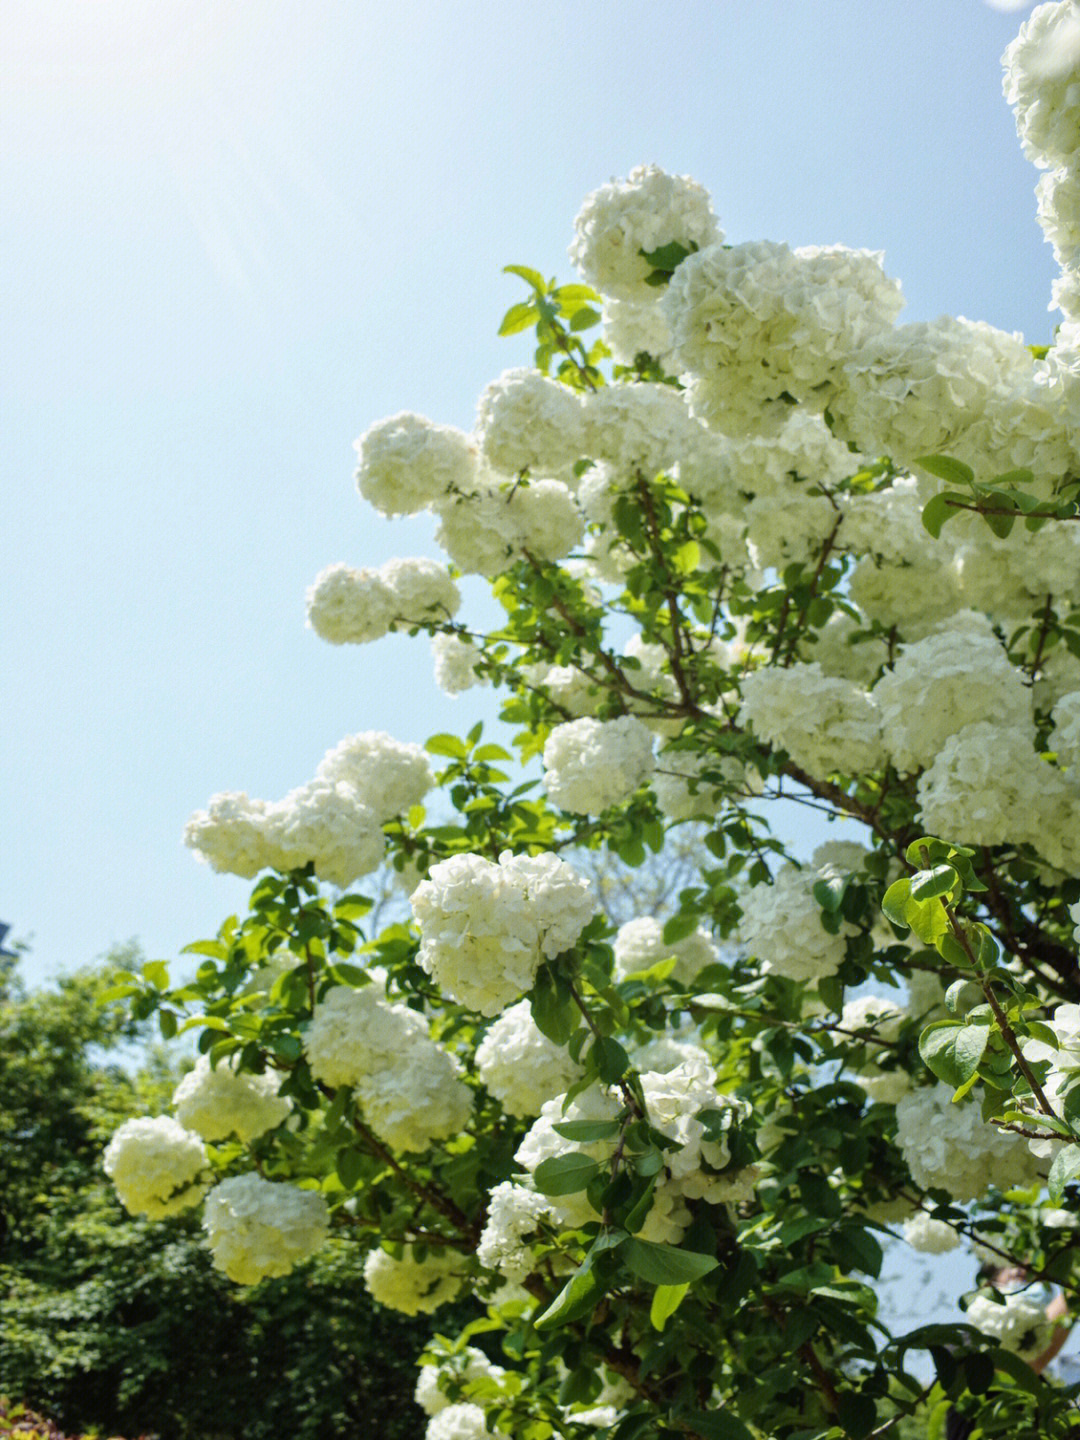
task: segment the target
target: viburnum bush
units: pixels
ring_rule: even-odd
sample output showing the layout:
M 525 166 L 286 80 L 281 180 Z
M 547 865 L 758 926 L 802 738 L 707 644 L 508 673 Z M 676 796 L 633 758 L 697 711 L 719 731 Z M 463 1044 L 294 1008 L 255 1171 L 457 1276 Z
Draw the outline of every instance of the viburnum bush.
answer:
M 1038 211 L 1062 270 L 1053 299 L 1065 316 L 1048 348 L 963 318 L 899 325 L 902 295 L 875 252 L 759 241 L 729 247 L 702 186 L 649 165 L 595 191 L 578 214 L 570 255 L 581 279 L 565 285 L 514 265 L 529 293 L 506 314 L 501 333 L 536 332 L 535 361 L 486 387 L 472 435 L 409 413 L 374 423 L 357 442 L 359 495 L 386 516 L 432 511 L 448 561 L 396 559 L 377 570 L 330 564 L 308 592 L 309 626 L 333 645 L 365 644 L 395 630 L 431 636 L 438 682 L 448 693 L 497 686 L 518 757 L 472 730 L 412 746 L 372 731 L 344 738 L 284 800 L 221 793 L 190 820 L 185 840 L 212 868 L 256 879 L 249 913 L 187 949 L 202 959 L 194 979 L 173 987 L 162 961 L 118 982 L 140 1018 L 157 1011 L 164 1035 L 195 1029 L 202 1057 L 167 1115 L 125 1123 L 105 1160 L 129 1209 L 155 1217 L 201 1202 L 214 1261 L 241 1285 L 285 1273 L 337 1231 L 364 1248 L 371 1296 L 409 1315 L 475 1296 L 476 1322 L 434 1346 L 417 1388 L 431 1440 L 679 1434 L 704 1440 L 861 1440 L 893 1434 L 916 1412 L 941 1434 L 950 1407 L 990 1435 L 1066 1436 L 1074 1398 L 1029 1366 L 1051 1341 L 1038 1286 L 1080 1291 L 1080 972 L 1080 205 L 1080 3 L 1064 0 L 1036 8 L 1004 58 L 1024 151 L 1043 170 Z M 874 1285 L 888 1236 L 923 1252 L 975 1245 L 990 1269 L 1020 1268 L 1021 1290 L 968 1295 L 967 1323 L 892 1334 L 878 1318 Z M 670 916 L 609 924 L 574 857 L 604 849 L 632 868 L 682 825 L 704 832 L 695 873 Z M 779 798 L 846 821 L 842 835 L 799 864 L 769 824 Z M 364 881 L 383 866 L 399 880 L 410 918 L 372 927 Z M 460 617 L 459 575 L 485 576 L 504 614 L 485 632 Z

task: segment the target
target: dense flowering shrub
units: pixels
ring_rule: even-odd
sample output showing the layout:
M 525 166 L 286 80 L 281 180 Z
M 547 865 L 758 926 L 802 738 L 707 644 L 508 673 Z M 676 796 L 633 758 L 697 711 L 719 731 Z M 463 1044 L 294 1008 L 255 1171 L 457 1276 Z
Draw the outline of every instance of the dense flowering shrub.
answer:
M 932 1253 L 975 1243 L 982 1258 L 1075 1293 L 1080 1269 L 1068 1219 L 1080 1198 L 1080 841 L 1080 329 L 1076 195 L 1080 162 L 1080 4 L 1039 5 L 1005 58 L 1024 149 L 1043 170 L 1039 213 L 1063 271 L 1053 297 L 1066 316 L 1048 347 L 963 319 L 900 325 L 901 293 L 875 252 L 754 241 L 728 248 L 702 187 L 648 166 L 588 197 L 570 251 L 583 283 L 559 284 L 522 265 L 509 267 L 529 288 L 501 328 L 536 332 L 535 366 L 511 368 L 484 390 L 472 436 L 407 413 L 373 425 L 358 442 L 360 495 L 388 516 L 430 510 L 449 563 L 394 559 L 375 571 L 332 564 L 308 593 L 310 626 L 331 644 L 364 643 L 399 628 L 431 635 L 439 683 L 450 693 L 495 685 L 525 771 L 480 733 L 432 736 L 424 753 L 379 734 L 348 736 L 285 801 L 220 794 L 190 821 L 185 839 L 213 868 L 259 878 L 248 915 L 190 948 L 202 959 L 193 981 L 173 989 L 161 964 L 119 982 L 139 1013 L 199 1028 L 204 1062 L 177 1094 L 177 1111 L 205 1140 L 163 1117 L 116 1137 L 109 1164 L 127 1205 L 155 1214 L 202 1194 L 215 1263 L 243 1284 L 284 1273 L 334 1226 L 366 1250 L 365 1283 L 378 1302 L 414 1315 L 471 1294 L 478 1320 L 434 1352 L 420 1392 L 430 1437 L 679 1434 L 704 1440 L 863 1440 L 887 1435 L 929 1396 L 938 1432 L 955 1401 L 991 1435 L 1066 1435 L 1069 1399 L 1027 1367 L 1054 1338 L 1031 1294 L 973 1298 L 964 1324 L 890 1335 L 875 1314 L 883 1237 Z M 602 847 L 633 868 L 688 820 L 703 828 L 696 872 L 668 914 L 608 923 L 574 857 Z M 781 796 L 843 821 L 840 837 L 800 862 L 768 825 Z M 411 897 L 407 921 L 367 926 L 370 896 L 344 892 L 385 858 Z M 504 616 L 485 633 L 459 621 L 458 573 L 486 576 Z M 906 1359 L 929 1349 L 937 1379 L 923 1386 Z M 499 1335 L 502 1364 L 468 1341 Z

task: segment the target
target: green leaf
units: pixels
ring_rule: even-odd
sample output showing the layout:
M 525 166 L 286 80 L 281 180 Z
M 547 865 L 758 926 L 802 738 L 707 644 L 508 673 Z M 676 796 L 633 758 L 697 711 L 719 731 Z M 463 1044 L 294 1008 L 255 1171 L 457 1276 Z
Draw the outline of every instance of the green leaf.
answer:
M 620 1122 L 616 1120 L 609 1121 L 573 1120 L 554 1124 L 552 1128 L 562 1137 L 576 1142 L 591 1142 L 614 1138 L 620 1131 Z
M 545 1195 L 558 1196 L 575 1193 L 584 1190 L 601 1169 L 597 1161 L 579 1152 L 574 1152 L 549 1158 L 538 1165 L 534 1173 L 534 1181 L 538 1190 Z
M 911 929 L 925 945 L 935 945 L 940 936 L 948 929 L 948 920 L 945 910 L 938 899 L 921 902 L 911 894 L 912 881 L 904 876 L 888 888 L 882 901 L 882 909 L 888 919 L 896 925 Z
M 814 898 L 824 911 L 830 913 L 835 913 L 839 911 L 851 877 L 838 875 L 830 878 L 817 881 L 812 888 Z
M 497 333 L 501 336 L 508 336 L 532 327 L 539 317 L 539 312 L 535 306 L 526 302 L 521 302 L 510 307 L 506 313 Z
M 533 1322 L 534 1328 L 541 1330 L 552 1329 L 591 1315 L 604 1293 L 604 1286 L 592 1270 L 590 1263 L 586 1261 L 570 1279 L 556 1298 Z
M 664 945 L 673 945 L 695 933 L 700 919 L 696 913 L 680 912 L 667 920 L 663 927 L 662 937 Z
M 962 1024 L 955 1021 L 947 1020 L 936 1022 L 925 1029 L 919 1037 L 919 1050 L 924 1062 L 936 1077 L 954 1088 L 964 1085 L 975 1073 L 988 1043 L 990 1028 L 987 1024 Z
M 433 755 L 457 759 L 464 759 L 468 757 L 469 749 L 463 740 L 455 735 L 444 733 L 439 733 L 429 738 L 425 743 L 424 747 L 427 752 Z
M 727 1410 L 683 1412 L 677 1418 L 706 1440 L 754 1440 L 753 1434 L 741 1420 Z
M 182 948 L 180 954 L 198 954 L 225 961 L 228 952 L 225 946 L 217 941 L 205 940 L 190 943 Z
M 650 1309 L 650 1323 L 655 1330 L 662 1332 L 668 1319 L 678 1308 L 689 1289 L 688 1281 L 675 1285 L 659 1284 L 654 1293 Z
M 595 1042 L 590 1052 L 595 1058 L 598 1073 L 602 1081 L 609 1084 L 618 1083 L 630 1066 L 630 1060 L 626 1051 L 620 1043 L 610 1036 L 601 1036 Z
M 652 251 L 643 250 L 639 252 L 654 269 L 671 272 L 675 270 L 680 263 L 699 247 L 692 241 L 689 249 L 678 241 L 673 241 Z
M 600 321 L 601 317 L 599 312 L 588 306 L 583 306 L 575 310 L 569 322 L 569 329 L 573 332 L 579 332 L 585 329 L 590 328 Z
M 1048 1187 L 1050 1198 L 1055 1205 L 1060 1204 L 1066 1185 L 1080 1174 L 1080 1145 L 1066 1145 L 1060 1149 L 1054 1159 L 1049 1176 Z
M 346 1148 L 338 1152 L 336 1159 L 335 1166 L 338 1176 L 346 1190 L 352 1190 L 356 1188 L 363 1174 L 365 1157 L 362 1152 L 354 1148 Z
M 561 1046 L 567 1043 L 577 1026 L 577 1013 L 569 986 L 562 977 L 555 976 L 546 965 L 538 971 L 531 997 L 531 1011 L 534 1022 L 542 1033 L 554 1043 Z
M 938 538 L 945 523 L 960 513 L 958 507 L 953 502 L 957 498 L 954 492 L 941 492 L 930 500 L 923 508 L 921 518 L 924 529 L 934 538 Z
M 547 285 L 542 275 L 531 267 L 516 265 L 508 265 L 503 267 L 503 273 L 514 274 L 524 279 L 540 295 L 544 295 L 547 291 Z
M 942 863 L 928 869 L 919 870 L 910 880 L 910 893 L 913 900 L 923 902 L 942 896 L 952 896 L 960 886 L 960 879 L 956 870 L 950 864 Z
M 984 521 L 994 534 L 1000 538 L 1006 538 L 1014 527 L 1016 519 L 1015 514 L 989 513 L 981 512 Z
M 974 471 L 967 465 L 949 456 L 933 454 L 916 458 L 915 463 L 931 474 L 951 485 L 971 485 L 975 479 Z
M 911 882 L 907 877 L 903 877 L 888 887 L 882 900 L 881 908 L 887 919 L 899 927 L 910 928 L 907 919 L 907 907 L 911 897 Z
M 622 1254 L 627 1266 L 632 1273 L 642 1279 L 657 1285 L 676 1286 L 691 1282 L 709 1273 L 716 1268 L 718 1263 L 714 1257 L 697 1252 L 678 1249 L 672 1246 L 631 1238 L 624 1243 Z
M 158 960 L 145 963 L 142 968 L 142 973 L 145 979 L 158 991 L 164 991 L 169 985 L 169 971 L 166 962 Z

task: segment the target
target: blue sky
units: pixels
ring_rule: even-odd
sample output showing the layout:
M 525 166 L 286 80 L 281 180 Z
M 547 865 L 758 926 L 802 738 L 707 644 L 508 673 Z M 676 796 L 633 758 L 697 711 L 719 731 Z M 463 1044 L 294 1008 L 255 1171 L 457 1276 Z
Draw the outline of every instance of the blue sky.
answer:
M 1048 341 L 1052 257 L 1035 223 L 1034 170 L 1022 157 L 1000 88 L 999 56 L 1024 17 L 969 0 L 689 0 L 672 7 L 622 0 L 380 5 L 309 0 L 221 3 L 7 0 L 2 25 L 4 507 L 1 917 L 33 942 L 32 977 L 52 976 L 136 935 L 151 956 L 169 957 L 242 904 L 248 887 L 198 866 L 178 838 L 187 815 L 223 788 L 274 798 L 309 777 L 322 752 L 348 732 L 382 728 L 410 741 L 493 713 L 475 692 L 451 703 L 433 687 L 426 642 L 400 637 L 349 651 L 325 646 L 304 628 L 304 589 L 332 561 L 362 564 L 432 549 L 428 520 L 384 522 L 352 490 L 352 440 L 375 419 L 408 408 L 469 429 L 478 392 L 502 369 L 527 360 L 524 340 L 498 341 L 498 321 L 520 288 L 500 267 L 523 262 L 567 278 L 572 217 L 590 189 L 644 161 L 694 176 L 710 189 L 729 238 L 880 247 L 908 297 L 907 320 L 951 311 Z

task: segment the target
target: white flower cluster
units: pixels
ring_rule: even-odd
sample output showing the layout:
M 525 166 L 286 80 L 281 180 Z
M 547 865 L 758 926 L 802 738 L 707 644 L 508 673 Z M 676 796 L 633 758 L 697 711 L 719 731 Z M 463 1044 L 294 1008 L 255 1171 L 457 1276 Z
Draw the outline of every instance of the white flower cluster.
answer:
M 505 1011 L 488 1030 L 474 1054 L 477 1072 L 486 1087 L 510 1115 L 531 1117 L 538 1115 L 544 1100 L 555 1093 L 564 1093 L 582 1072 L 565 1049 L 556 1045 L 539 1030 L 533 1021 L 529 1001 L 522 1000 Z
M 329 1214 L 326 1202 L 320 1193 L 266 1180 L 252 1172 L 224 1180 L 215 1187 L 205 1203 L 204 1226 L 215 1266 L 238 1284 L 252 1285 L 267 1277 L 283 1276 L 322 1247 L 328 1234 Z
M 585 401 L 586 451 L 595 460 L 608 462 L 619 479 L 625 482 L 639 476 L 648 479 L 660 471 L 670 470 L 685 454 L 699 444 L 700 425 L 691 418 L 681 393 L 668 385 L 647 383 L 605 386 L 588 395 Z
M 380 569 L 354 569 L 340 562 L 323 569 L 307 593 L 308 626 L 329 643 L 337 645 L 369 643 L 393 631 L 451 618 L 460 606 L 460 592 L 442 564 L 422 557 L 388 560 Z
M 625 181 L 612 181 L 588 195 L 575 220 L 575 238 L 569 249 L 570 259 L 585 281 L 604 295 L 624 300 L 649 301 L 656 293 L 645 283 L 653 268 L 640 252 L 650 253 L 675 242 L 687 249 L 704 248 L 724 239 L 707 192 L 690 177 L 669 175 L 655 165 L 635 167 Z
M 1048 1347 L 1055 1324 L 1048 1318 L 1044 1306 L 1022 1292 L 1003 1295 L 999 1301 L 985 1294 L 977 1294 L 968 1304 L 965 1319 L 1006 1350 L 1029 1359 L 1034 1359 Z
M 573 390 L 532 368 L 510 369 L 487 387 L 478 404 L 477 431 L 485 460 L 495 470 L 509 476 L 527 470 L 553 477 L 569 470 L 585 451 L 585 418 L 582 403 Z
M 459 1292 L 465 1272 L 463 1257 L 449 1249 L 429 1249 L 425 1258 L 418 1259 L 412 1246 L 407 1246 L 401 1258 L 397 1260 L 383 1250 L 372 1250 L 365 1260 L 364 1277 L 367 1290 L 378 1304 L 411 1316 L 421 1313 L 432 1313 L 440 1306 L 454 1299 Z
M 739 926 L 739 935 L 748 953 L 759 961 L 764 972 L 811 983 L 836 972 L 844 958 L 846 937 L 856 934 L 854 927 L 844 920 L 838 933 L 829 933 L 822 924 L 822 909 L 813 894 L 813 886 L 818 880 L 834 878 L 838 872 L 832 865 L 806 869 L 786 864 L 779 869 L 771 884 L 760 884 L 747 890 L 740 899 L 743 914 Z
M 489 475 L 478 483 L 468 495 L 453 495 L 436 508 L 441 522 L 434 539 L 464 574 L 497 575 L 526 553 L 539 561 L 553 561 L 564 557 L 580 543 L 584 533 L 584 521 L 569 488 L 557 479 L 540 479 L 520 484 Z
M 907 1069 L 883 1067 L 880 1062 L 891 1054 L 890 1048 L 897 1040 L 908 1013 L 889 999 L 875 996 L 863 996 L 846 1002 L 839 1017 L 839 1031 L 834 1038 L 850 1046 L 864 1045 L 867 1057 L 853 1078 L 873 1102 L 895 1104 L 910 1089 L 910 1078 Z
M 1047 1025 L 1056 1038 L 1055 1045 L 1038 1038 L 1027 1039 L 1022 1042 L 1024 1057 L 1031 1063 L 1049 1062 L 1049 1068 L 1042 1082 L 1042 1088 L 1055 1112 L 1062 1118 L 1066 1091 L 1074 1086 L 1080 1073 L 1080 1005 L 1067 1003 L 1058 1006 Z M 1049 1139 L 1030 1139 L 1028 1143 L 1032 1153 L 1041 1159 L 1054 1158 L 1060 1147 L 1060 1142 Z
M 459 1402 L 448 1406 L 430 1419 L 425 1431 L 425 1440 L 487 1440 L 489 1433 L 484 1408 L 470 1402 Z
M 282 1076 L 270 1070 L 260 1074 L 235 1071 L 235 1057 L 225 1058 L 214 1068 L 206 1055 L 199 1057 L 193 1070 L 183 1077 L 173 1094 L 172 1101 L 179 1124 L 209 1141 L 223 1140 L 233 1134 L 245 1144 L 276 1127 L 292 1112 L 292 1102 L 278 1094 Z
M 944 1221 L 935 1219 L 926 1211 L 920 1209 L 912 1216 L 904 1221 L 902 1227 L 903 1238 L 910 1247 L 918 1252 L 934 1254 L 949 1253 L 960 1245 L 960 1237 L 955 1228 Z
M 1048 747 L 1057 753 L 1059 765 L 1074 779 L 1080 779 L 1080 691 L 1073 691 L 1061 697 L 1053 709 L 1051 717 L 1053 726 Z
M 662 960 L 673 957 L 677 960 L 671 976 L 681 984 L 690 985 L 702 967 L 719 960 L 719 951 L 705 931 L 699 927 L 695 932 L 672 944 L 664 943 L 662 923 L 655 917 L 647 916 L 624 923 L 619 929 L 613 943 L 615 977 L 620 980 L 632 977 L 635 973 L 647 970 Z
M 383 732 L 369 731 L 349 736 L 327 751 L 316 769 L 316 778 L 331 783 L 345 782 L 353 787 L 381 823 L 405 813 L 413 806 L 419 804 L 435 781 L 426 752 L 418 745 L 400 741 Z
M 897 1102 L 897 1143 L 917 1185 L 944 1190 L 956 1200 L 966 1201 L 982 1196 L 992 1183 L 1001 1189 L 1033 1183 L 1040 1171 L 1024 1143 L 1017 1136 L 998 1130 L 982 1120 L 980 1105 L 970 1100 L 952 1104 L 952 1088 L 939 1082 L 935 1086 L 911 1091 Z
M 653 738 L 648 728 L 635 716 L 624 715 L 606 722 L 586 717 L 558 725 L 552 730 L 544 747 L 545 786 L 552 803 L 571 813 L 598 814 L 628 799 L 654 769 Z
M 948 739 L 964 727 L 992 716 L 997 727 L 1031 728 L 1031 697 L 1020 672 L 1014 669 L 986 618 L 969 612 L 957 616 L 949 627 L 907 646 L 892 670 L 884 675 L 872 693 L 880 711 L 886 747 L 895 767 L 902 772 L 911 772 L 931 764 Z
M 472 642 L 455 634 L 439 633 L 432 636 L 430 644 L 434 665 L 435 684 L 447 695 L 455 696 L 477 685 L 488 683 L 479 673 L 477 668 L 482 658 L 481 653 Z
M 202 1139 L 168 1116 L 126 1120 L 113 1135 L 104 1153 L 103 1168 L 114 1184 L 121 1203 L 130 1213 L 144 1215 L 154 1220 L 177 1214 L 199 1202 L 208 1186 L 198 1178 L 209 1160 Z
M 817 661 L 794 664 L 787 668 L 772 666 L 757 670 L 743 679 L 740 723 L 752 725 L 757 736 L 788 751 L 795 763 L 815 775 L 841 770 L 848 775 L 880 770 L 885 758 L 882 736 L 882 722 L 874 696 L 849 680 L 826 675 Z
M 335 987 L 317 1006 L 305 1037 L 305 1049 L 313 1076 L 332 1086 L 352 1085 L 371 1129 L 394 1148 L 411 1152 L 427 1150 L 434 1141 L 459 1133 L 467 1122 L 472 1103 L 472 1092 L 462 1079 L 459 1060 L 432 1039 L 423 1016 L 403 1003 L 388 1003 L 374 984 L 354 990 L 344 986 Z
M 844 378 L 844 364 L 871 337 L 892 327 L 904 303 L 898 285 L 883 274 L 881 254 L 838 246 L 796 249 L 772 241 L 754 241 L 731 247 L 715 244 L 690 257 L 676 270 L 662 303 L 672 329 L 676 362 L 688 373 L 690 411 L 724 433 L 738 435 L 775 433 L 784 423 L 793 400 L 823 411 Z
M 1005 97 L 1015 112 L 1018 133 L 1027 157 L 1041 168 L 1075 163 L 1080 149 L 1080 4 L 1075 0 L 1061 0 L 1040 5 L 1033 11 L 1003 55 Z
M 638 354 L 647 353 L 662 365 L 669 357 L 672 343 L 671 330 L 660 304 L 660 295 L 658 291 L 640 302 L 610 298 L 605 301 L 603 312 L 603 339 L 611 351 L 614 362 L 619 365 L 632 366 Z
M 437 425 L 420 415 L 404 412 L 375 423 L 354 443 L 359 457 L 355 480 L 361 496 L 386 516 L 413 514 L 430 506 L 451 491 L 468 491 L 476 476 L 476 454 L 468 436 L 455 428 Z
M 549 1213 L 549 1202 L 547 1197 L 519 1183 L 507 1181 L 496 1185 L 489 1194 L 487 1219 L 476 1252 L 478 1262 L 483 1268 L 500 1272 L 508 1282 L 521 1284 L 534 1266 L 527 1240 L 536 1233 L 541 1222 Z
M 457 855 L 435 865 L 410 899 L 422 935 L 417 960 L 446 994 L 484 1015 L 497 1015 L 532 987 L 542 957 L 554 958 L 572 946 L 595 911 L 595 902 L 586 880 L 555 855 L 514 856 L 505 851 L 496 865 L 474 854 Z
M 715 1203 L 740 1201 L 751 1195 L 758 1173 L 753 1165 L 727 1174 L 718 1173 L 731 1162 L 726 1133 L 750 1115 L 749 1105 L 718 1090 L 716 1073 L 704 1051 L 699 1049 L 669 1071 L 643 1073 L 641 1083 L 649 1121 L 675 1144 L 666 1154 L 664 1172 L 655 1191 L 653 1205 L 639 1233 L 644 1240 L 676 1244 L 693 1218 L 684 1201 L 693 1198 Z M 622 1099 L 597 1087 L 577 1096 L 564 1111 L 564 1095 L 548 1100 L 516 1152 L 515 1160 L 532 1174 L 545 1160 L 572 1152 L 585 1154 L 603 1165 L 610 1161 L 616 1141 L 570 1142 L 557 1133 L 555 1126 L 566 1121 L 615 1119 Z M 522 1237 L 537 1226 L 539 1214 L 549 1214 L 557 1228 L 578 1227 L 598 1218 L 584 1191 L 560 1197 L 541 1197 L 545 1211 L 508 1193 L 501 1202 L 499 1218 L 484 1253 L 500 1257 L 499 1266 L 505 1275 L 508 1254 L 520 1270 Z M 724 1120 L 709 1130 L 697 1115 L 702 1110 L 719 1111 Z
M 318 877 L 342 888 L 378 867 L 385 851 L 381 824 L 420 802 L 433 780 L 426 755 L 420 746 L 402 743 L 381 732 L 365 732 L 345 739 L 325 754 L 313 779 L 276 802 L 249 799 L 246 794 L 227 793 L 213 797 L 207 809 L 193 814 L 184 831 L 184 843 L 215 870 L 251 878 L 263 868 L 287 870 L 313 862 Z
M 968 725 L 949 737 L 929 768 L 921 776 L 916 790 L 924 827 L 928 832 L 956 834 L 975 844 L 1032 843 L 1052 865 L 1069 870 L 1080 861 L 1080 848 L 1073 818 L 1080 793 L 1052 766 L 1040 758 L 1033 747 L 1030 726 L 1002 726 L 985 722 Z
M 466 1346 L 464 1350 L 453 1355 L 441 1357 L 439 1363 L 422 1365 L 415 1391 L 416 1402 L 430 1418 L 451 1405 L 441 1385 L 444 1380 L 463 1382 L 474 1380 L 493 1380 L 496 1384 L 507 1374 L 504 1368 L 490 1361 L 486 1355 L 476 1347 Z
M 1041 476 L 1059 476 L 1068 455 L 1063 439 L 1063 413 L 1057 395 L 1036 383 L 1035 364 L 1021 337 L 1001 331 L 985 323 L 947 316 L 876 333 L 846 364 L 844 384 L 830 404 L 838 433 L 869 454 L 888 454 L 899 464 L 911 467 L 920 456 L 945 452 L 972 465 L 981 479 L 1025 465 Z

